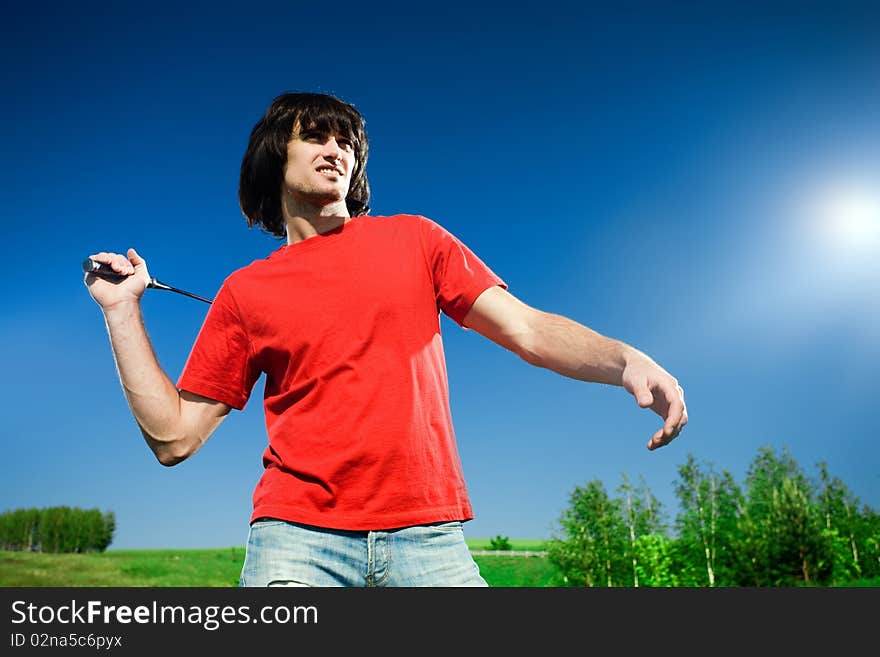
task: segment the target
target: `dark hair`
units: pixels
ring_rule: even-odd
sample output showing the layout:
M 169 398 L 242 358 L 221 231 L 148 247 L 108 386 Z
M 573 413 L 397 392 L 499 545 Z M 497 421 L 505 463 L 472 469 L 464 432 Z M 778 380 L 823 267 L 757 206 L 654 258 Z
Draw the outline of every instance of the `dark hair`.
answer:
M 281 190 L 287 157 L 287 146 L 297 125 L 324 133 L 342 135 L 351 139 L 354 147 L 355 164 L 345 202 L 351 216 L 366 214 L 369 210 L 369 185 L 366 174 L 368 145 L 363 116 L 352 105 L 332 96 L 318 93 L 292 92 L 277 96 L 251 131 L 249 142 L 241 164 L 239 187 L 239 203 L 249 227 L 257 225 L 267 232 L 279 238 L 286 238 L 286 227 L 281 208 Z

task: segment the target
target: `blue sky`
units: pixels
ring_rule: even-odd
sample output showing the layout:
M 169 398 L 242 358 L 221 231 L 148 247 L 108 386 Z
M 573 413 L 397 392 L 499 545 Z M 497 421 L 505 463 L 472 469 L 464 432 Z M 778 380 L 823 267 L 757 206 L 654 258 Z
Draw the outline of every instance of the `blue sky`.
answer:
M 431 217 L 462 239 L 528 304 L 569 317 L 642 349 L 679 378 L 685 390 L 691 422 L 675 443 L 651 453 L 644 446 L 661 421 L 619 388 L 583 383 L 532 367 L 487 340 L 442 318 L 455 429 L 476 518 L 465 527 L 468 537 L 549 538 L 574 486 L 599 478 L 613 491 L 623 476 L 646 482 L 673 517 L 677 469 L 689 454 L 742 480 L 760 446 L 788 451 L 811 476 L 821 460 L 865 503 L 880 509 L 880 460 L 871 436 L 878 429 L 877 373 L 880 355 L 880 11 L 866 3 L 763 3 L 760 9 L 725 3 L 617 3 L 577 8 L 482 8 L 476 3 L 333 6 L 259 2 L 197 9 L 177 4 L 93 3 L 6 9 L 3 23 L 2 224 L 6 254 L 2 262 L 3 464 L 0 509 L 60 505 L 114 510 L 118 519 L 114 548 L 243 546 L 265 438 L 261 379 L 243 413 L 234 411 L 198 454 L 172 469 L 160 467 L 140 436 L 121 392 L 100 311 L 83 286 L 79 263 L 92 252 L 136 247 L 159 280 L 211 297 L 228 273 L 276 249 L 278 241 L 246 225 L 237 205 L 237 173 L 250 129 L 274 96 L 291 90 L 330 92 L 356 105 L 365 116 L 371 147 L 368 169 L 374 214 L 415 213 Z M 142 309 L 161 366 L 176 381 L 208 306 L 169 292 L 147 290 Z

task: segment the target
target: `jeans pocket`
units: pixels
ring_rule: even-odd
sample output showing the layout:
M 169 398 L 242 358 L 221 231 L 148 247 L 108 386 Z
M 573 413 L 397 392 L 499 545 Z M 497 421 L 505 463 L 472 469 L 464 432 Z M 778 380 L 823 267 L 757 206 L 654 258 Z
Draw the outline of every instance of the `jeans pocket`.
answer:
M 454 532 L 463 531 L 462 521 L 450 521 L 446 522 L 434 523 L 426 526 L 435 530 L 445 532 Z
M 258 529 L 288 524 L 285 521 L 272 518 L 259 518 L 249 525 L 251 529 Z

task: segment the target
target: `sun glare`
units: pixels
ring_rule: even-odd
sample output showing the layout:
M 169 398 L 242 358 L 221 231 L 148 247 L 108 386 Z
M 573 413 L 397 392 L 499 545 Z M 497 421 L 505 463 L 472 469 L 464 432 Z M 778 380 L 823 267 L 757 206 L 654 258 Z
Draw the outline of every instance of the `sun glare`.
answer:
M 816 218 L 821 238 L 826 241 L 826 245 L 846 254 L 853 255 L 870 252 L 880 258 L 880 195 L 867 189 L 849 188 L 840 187 L 827 192 L 818 200 Z

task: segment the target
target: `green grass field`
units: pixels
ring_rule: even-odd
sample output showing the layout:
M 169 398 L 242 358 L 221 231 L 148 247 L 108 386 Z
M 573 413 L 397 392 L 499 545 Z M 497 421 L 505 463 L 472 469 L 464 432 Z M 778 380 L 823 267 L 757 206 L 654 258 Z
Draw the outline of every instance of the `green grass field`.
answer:
M 237 585 L 244 558 L 244 547 L 211 549 L 143 550 L 109 550 L 103 553 L 79 554 L 48 554 L 25 552 L 0 551 L 0 586 L 13 587 L 233 587 Z M 510 556 L 474 555 L 483 576 L 492 587 L 548 587 L 557 571 L 545 557 L 535 556 L 522 557 Z M 514 550 L 540 550 L 543 541 L 510 539 Z M 486 549 L 491 539 L 468 539 L 470 549 Z
M 221 549 L 163 550 L 109 550 L 103 553 L 77 554 L 50 554 L 0 551 L 0 586 L 121 587 L 219 587 L 236 586 L 244 557 L 244 548 L 238 547 Z
M 245 555 L 243 546 L 212 549 L 143 550 L 109 550 L 103 553 L 85 554 L 48 554 L 25 552 L 0 551 L 0 586 L 7 587 L 236 587 Z M 545 556 L 474 555 L 483 576 L 491 587 L 551 587 L 558 570 Z M 540 550 L 542 541 L 510 540 L 515 550 Z M 880 587 L 880 577 L 849 582 L 846 587 Z M 475 550 L 485 549 L 490 539 L 469 539 L 468 544 Z

